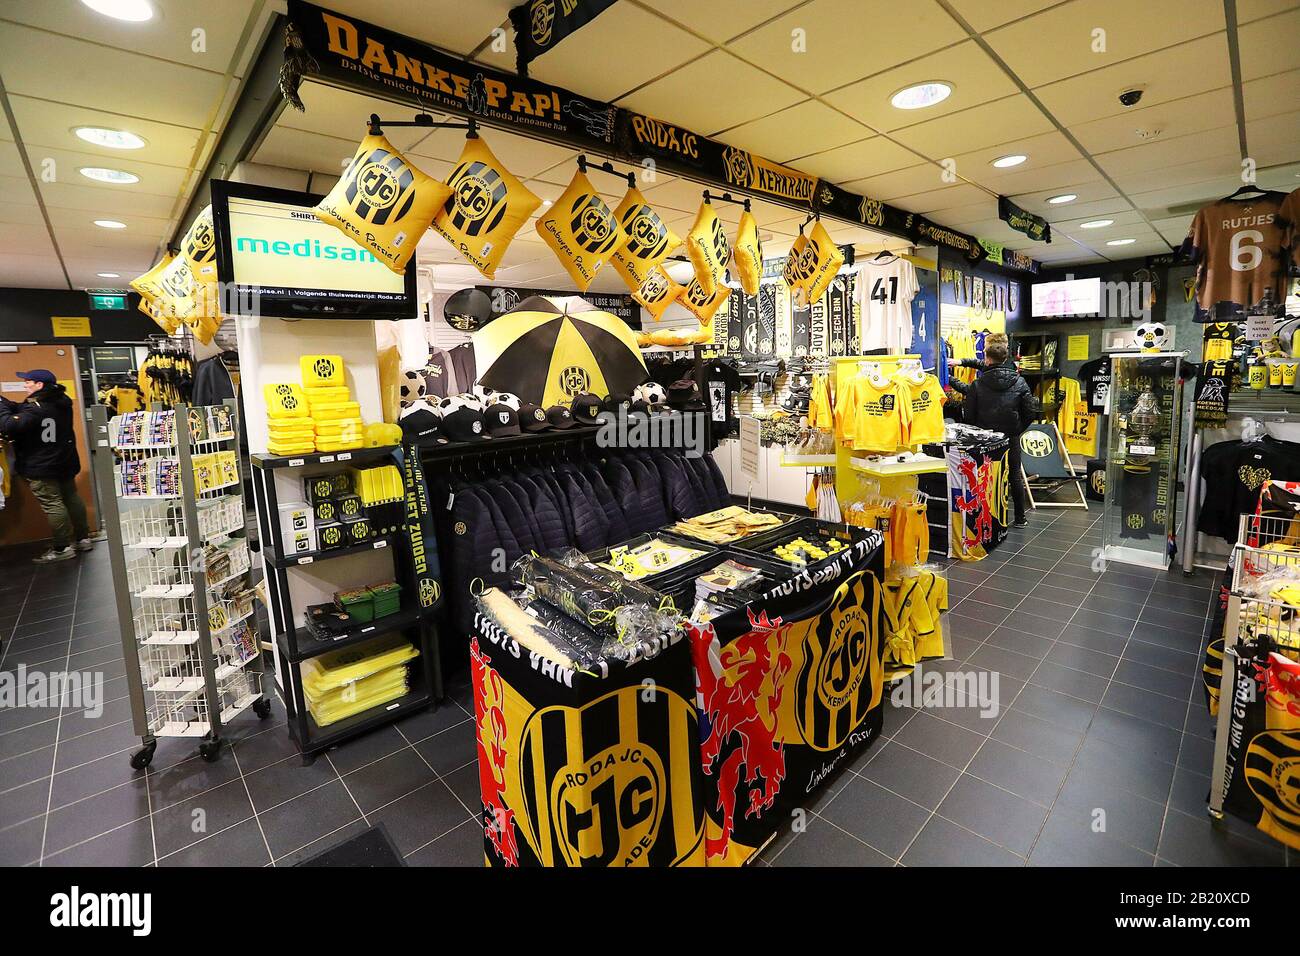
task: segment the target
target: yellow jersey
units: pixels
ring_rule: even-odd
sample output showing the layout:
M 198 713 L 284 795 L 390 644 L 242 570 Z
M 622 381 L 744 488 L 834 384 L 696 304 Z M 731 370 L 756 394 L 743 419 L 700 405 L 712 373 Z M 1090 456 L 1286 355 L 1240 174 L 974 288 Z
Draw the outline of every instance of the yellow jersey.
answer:
M 946 398 L 937 378 L 927 373 L 919 383 L 904 375 L 897 377 L 900 393 L 908 407 L 908 432 L 903 442 L 907 446 L 941 442 L 945 435 L 945 429 L 942 408 Z
M 910 422 L 910 399 L 895 380 L 887 381 L 884 386 L 878 386 L 867 377 L 859 375 L 851 379 L 846 394 L 838 404 L 841 415 L 841 438 L 856 450 L 892 452 L 903 446 Z

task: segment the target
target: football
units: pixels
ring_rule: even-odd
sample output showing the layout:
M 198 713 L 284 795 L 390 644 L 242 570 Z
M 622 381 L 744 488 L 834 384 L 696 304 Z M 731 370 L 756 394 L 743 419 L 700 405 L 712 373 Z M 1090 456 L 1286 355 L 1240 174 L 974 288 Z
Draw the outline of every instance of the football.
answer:
M 483 407 L 486 407 L 497 402 L 497 391 L 490 387 L 479 385 L 475 385 L 472 390 L 473 394 L 480 402 Z
M 511 393 L 505 392 L 497 392 L 495 395 L 491 404 L 500 404 L 505 405 L 517 412 L 519 411 L 522 403 L 519 397 Z
M 651 381 L 635 387 L 633 398 L 641 400 L 652 406 L 664 405 L 667 401 L 667 393 L 661 384 Z
M 426 383 L 423 370 L 407 370 L 402 373 L 400 388 L 400 404 L 404 408 L 426 397 Z

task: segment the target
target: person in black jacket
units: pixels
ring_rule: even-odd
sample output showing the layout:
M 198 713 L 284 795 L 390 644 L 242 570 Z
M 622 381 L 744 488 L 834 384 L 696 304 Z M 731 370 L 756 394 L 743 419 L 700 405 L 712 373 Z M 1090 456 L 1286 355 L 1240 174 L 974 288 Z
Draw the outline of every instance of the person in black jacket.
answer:
M 77 449 L 73 420 L 73 403 L 52 372 L 42 369 L 19 373 L 29 397 L 22 404 L 0 398 L 0 432 L 13 443 L 16 473 L 26 479 L 49 521 L 53 532 L 53 546 L 34 561 L 41 564 L 71 559 L 79 552 L 92 550 L 85 504 L 77 491 L 75 480 L 81 466 Z
M 984 368 L 973 383 L 957 390 L 964 394 L 963 419 L 966 423 L 1005 434 L 1010 440 L 1008 463 L 1015 527 L 1024 527 L 1027 495 L 1021 464 L 1020 434 L 1039 417 L 1038 404 L 1025 380 L 1009 357 L 1008 340 L 1004 334 L 994 333 L 986 336 Z M 978 367 L 977 361 L 967 359 L 951 364 Z

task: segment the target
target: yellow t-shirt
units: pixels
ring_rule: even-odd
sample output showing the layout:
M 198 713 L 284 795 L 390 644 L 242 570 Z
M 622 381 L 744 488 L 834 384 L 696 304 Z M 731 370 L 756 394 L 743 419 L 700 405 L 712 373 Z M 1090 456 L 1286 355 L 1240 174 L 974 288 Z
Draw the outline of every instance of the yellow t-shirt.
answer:
M 946 398 L 935 375 L 927 374 L 919 383 L 904 375 L 900 375 L 897 380 L 900 387 L 900 393 L 907 402 L 909 415 L 909 428 L 903 444 L 910 446 L 926 443 L 941 442 L 945 434 L 942 406 Z
M 910 401 L 896 381 L 888 381 L 883 387 L 875 385 L 867 376 L 858 376 L 853 379 L 852 391 L 853 403 L 846 411 L 845 431 L 855 450 L 892 452 L 903 446 L 910 424 Z
M 1057 423 L 1065 442 L 1067 453 L 1090 456 L 1096 456 L 1097 438 L 1097 414 L 1089 413 L 1087 403 L 1082 397 L 1079 382 L 1073 379 L 1064 378 L 1060 380 L 1061 402 Z

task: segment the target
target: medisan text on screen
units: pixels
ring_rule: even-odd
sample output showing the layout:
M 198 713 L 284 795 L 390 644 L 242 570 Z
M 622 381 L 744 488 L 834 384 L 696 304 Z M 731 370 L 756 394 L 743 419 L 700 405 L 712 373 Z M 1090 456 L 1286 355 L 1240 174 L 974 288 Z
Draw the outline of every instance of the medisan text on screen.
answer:
M 293 256 L 345 261 L 378 262 L 377 258 L 367 250 L 355 246 L 343 247 L 334 246 L 314 239 L 304 239 L 294 243 L 239 236 L 236 240 L 236 251 L 258 254 L 293 255 Z

